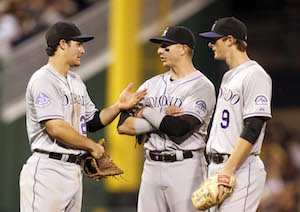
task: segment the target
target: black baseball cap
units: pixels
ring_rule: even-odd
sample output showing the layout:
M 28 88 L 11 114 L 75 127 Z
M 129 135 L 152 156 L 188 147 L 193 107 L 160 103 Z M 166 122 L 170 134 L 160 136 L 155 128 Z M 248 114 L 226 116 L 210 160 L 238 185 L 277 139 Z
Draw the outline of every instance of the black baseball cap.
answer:
M 172 26 L 167 28 L 166 28 L 163 33 L 161 38 L 151 38 L 150 41 L 154 43 L 158 43 L 167 42 L 175 44 L 181 43 L 179 44 L 185 44 L 191 48 L 192 49 L 194 49 L 196 43 L 194 34 L 187 28 L 182 26 Z
M 228 35 L 232 35 L 234 38 L 246 41 L 247 39 L 247 28 L 245 24 L 241 21 L 237 19 L 234 17 L 226 17 L 216 20 L 212 27 L 210 32 L 206 32 L 198 34 L 202 37 L 211 39 L 216 38 L 220 38 Z
M 79 40 L 83 42 L 86 42 L 91 40 L 94 39 L 94 36 L 87 35 L 83 35 L 79 29 L 75 24 L 68 22 L 57 22 L 49 28 L 47 32 L 45 37 L 47 42 L 47 46 L 50 46 L 59 43 L 59 41 L 63 39 L 68 40 Z

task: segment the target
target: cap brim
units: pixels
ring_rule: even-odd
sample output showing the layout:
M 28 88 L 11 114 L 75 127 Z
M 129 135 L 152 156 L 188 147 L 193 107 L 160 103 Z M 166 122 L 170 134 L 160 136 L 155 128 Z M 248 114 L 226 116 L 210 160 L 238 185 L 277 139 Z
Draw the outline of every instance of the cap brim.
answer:
M 225 36 L 214 32 L 205 32 L 203 33 L 199 33 L 199 36 L 206 38 L 220 38 Z
M 94 36 L 86 35 L 78 35 L 80 36 L 75 36 L 70 39 L 72 39 L 79 40 L 83 42 L 86 42 L 91 40 L 94 39 Z
M 165 42 L 177 44 L 179 42 L 165 38 L 151 38 L 150 41 L 154 43 L 159 43 L 159 44 L 163 42 Z

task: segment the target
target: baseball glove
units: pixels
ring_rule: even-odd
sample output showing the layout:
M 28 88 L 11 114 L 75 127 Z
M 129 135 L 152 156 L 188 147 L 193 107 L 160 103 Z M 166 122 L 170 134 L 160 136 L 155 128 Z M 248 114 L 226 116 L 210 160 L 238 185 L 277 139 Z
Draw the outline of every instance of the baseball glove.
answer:
M 124 171 L 117 166 L 113 161 L 108 152 L 105 144 L 105 140 L 103 138 L 97 143 L 103 146 L 104 150 L 104 152 L 102 156 L 98 159 L 96 159 L 90 155 L 86 157 L 83 161 L 81 165 L 83 172 L 86 176 L 93 179 L 97 181 L 106 177 L 119 175 L 124 173 Z
M 233 192 L 233 188 L 236 182 L 236 179 L 234 175 L 230 176 L 217 173 L 216 174 L 206 180 L 192 195 L 192 200 L 194 207 L 198 210 L 202 210 L 202 211 L 206 210 L 211 207 L 221 204 L 225 199 L 228 196 Z M 218 197 L 219 193 L 219 189 L 218 187 L 219 185 L 223 185 L 225 187 L 224 192 L 220 200 Z

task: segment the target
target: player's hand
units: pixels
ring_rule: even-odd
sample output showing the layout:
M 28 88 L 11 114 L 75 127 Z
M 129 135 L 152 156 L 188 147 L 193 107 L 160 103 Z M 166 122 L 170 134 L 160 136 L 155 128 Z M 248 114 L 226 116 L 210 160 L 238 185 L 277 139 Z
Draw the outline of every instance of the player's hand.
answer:
M 140 91 L 132 93 L 130 93 L 130 91 L 133 87 L 133 83 L 131 82 L 127 87 L 127 88 L 123 90 L 119 97 L 118 105 L 120 110 L 125 110 L 129 109 L 133 107 L 142 100 L 147 93 L 147 89 L 146 88 Z
M 134 117 L 140 118 L 144 118 L 143 115 L 143 110 L 147 107 L 142 107 L 142 108 L 138 110 L 134 113 Z
M 165 114 L 168 115 L 175 117 L 178 117 L 182 115 L 183 111 L 183 109 L 178 107 L 179 106 L 173 105 L 168 107 L 165 109 Z
M 229 193 L 227 192 L 231 189 L 228 187 L 223 185 L 219 185 L 218 188 L 219 188 L 219 192 L 218 199 L 220 200 L 221 199 L 223 194 L 226 192 Z
M 97 143 L 95 143 L 95 145 L 93 149 L 92 150 L 91 152 L 90 150 L 91 155 L 95 158 L 98 159 L 103 155 L 104 151 L 104 150 L 103 146 L 102 146 Z
M 218 188 L 219 188 L 219 192 L 218 199 L 221 199 L 223 194 L 227 191 L 231 189 L 230 188 L 226 186 L 222 185 L 219 185 Z M 234 175 L 235 174 L 231 172 L 224 169 L 221 170 L 217 172 L 220 174 L 224 174 L 230 176 Z

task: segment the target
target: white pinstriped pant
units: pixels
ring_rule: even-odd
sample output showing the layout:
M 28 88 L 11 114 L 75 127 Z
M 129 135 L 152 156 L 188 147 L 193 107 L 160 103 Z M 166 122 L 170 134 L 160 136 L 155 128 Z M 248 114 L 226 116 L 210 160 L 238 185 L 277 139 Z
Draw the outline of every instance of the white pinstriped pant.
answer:
M 80 166 L 74 163 L 65 162 L 48 158 L 48 154 L 34 153 L 29 158 L 22 168 L 20 175 L 20 212 L 77 212 L 81 211 L 82 197 L 82 175 Z
M 257 209 L 263 192 L 266 179 L 266 174 L 263 162 L 262 161 L 259 156 L 250 155 L 244 162 L 236 172 L 235 174 L 237 181 L 232 194 L 218 207 L 214 207 L 209 210 L 211 212 L 255 212 Z M 208 170 L 208 177 L 212 176 L 216 172 L 224 167 L 226 160 L 219 164 L 210 163 Z
M 206 175 L 207 165 L 203 153 L 199 154 L 193 152 L 194 156 L 192 158 L 174 162 L 167 162 L 153 161 L 146 156 L 146 160 L 145 160 L 138 200 L 138 212 L 190 212 L 197 211 L 194 207 L 191 198 L 192 194 L 203 182 Z

